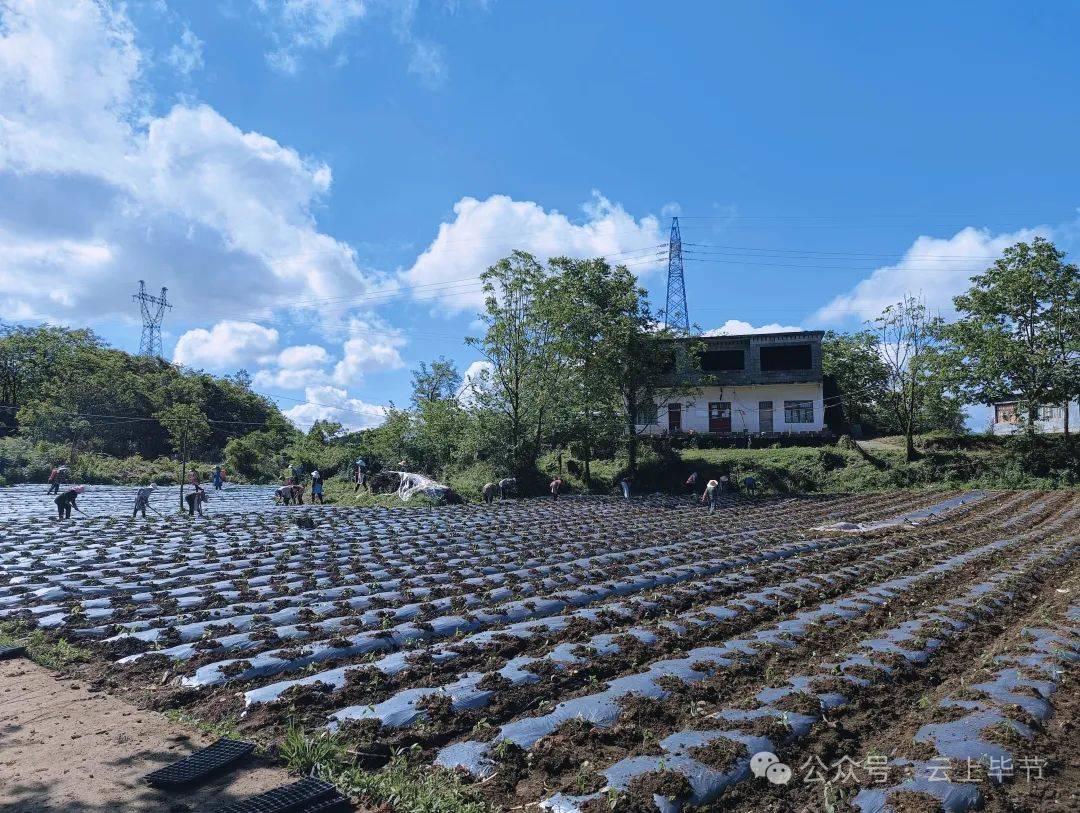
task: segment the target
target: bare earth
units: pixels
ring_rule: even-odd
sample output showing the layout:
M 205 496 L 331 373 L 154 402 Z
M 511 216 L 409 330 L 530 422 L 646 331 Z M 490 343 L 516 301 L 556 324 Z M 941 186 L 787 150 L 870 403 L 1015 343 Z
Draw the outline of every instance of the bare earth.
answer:
M 140 710 L 102 692 L 91 692 L 77 680 L 62 678 L 47 669 L 22 658 L 0 662 L 0 812 L 103 813 L 107 811 L 174 813 L 211 810 L 222 804 L 296 780 L 286 772 L 251 761 L 196 790 L 166 794 L 139 783 L 141 776 L 214 741 L 214 737 L 182 726 L 157 713 Z

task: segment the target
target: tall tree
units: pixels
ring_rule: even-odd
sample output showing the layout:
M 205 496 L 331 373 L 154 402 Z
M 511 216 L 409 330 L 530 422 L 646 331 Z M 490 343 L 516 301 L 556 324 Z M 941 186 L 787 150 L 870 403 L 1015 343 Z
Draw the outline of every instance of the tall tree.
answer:
M 936 373 L 939 369 L 936 352 L 937 342 L 942 326 L 942 319 L 930 315 L 924 302 L 909 295 L 903 301 L 885 308 L 882 314 L 871 322 L 876 330 L 881 349 L 881 356 L 887 370 L 885 402 L 905 437 L 906 458 L 910 461 L 916 458 L 914 435 L 919 426 L 919 417 L 930 395 L 937 391 Z
M 866 429 L 880 429 L 883 423 L 881 412 L 886 395 L 889 369 L 882 357 L 879 336 L 869 330 L 850 333 L 840 333 L 829 331 L 824 335 L 822 343 L 822 370 L 824 375 L 833 377 L 837 385 L 845 423 L 859 425 Z
M 167 432 L 172 446 L 180 458 L 181 464 L 179 495 L 181 511 L 184 506 L 184 490 L 187 465 L 198 445 L 211 434 L 211 427 L 202 411 L 192 403 L 173 403 L 157 413 L 156 417 Z
M 1068 439 L 1068 402 L 1080 395 L 1080 272 L 1075 264 L 1065 263 L 1065 254 L 1044 238 L 1036 238 L 1032 243 L 1020 242 L 1006 249 L 1002 257 L 983 273 L 971 278 L 971 289 L 953 300 L 960 319 L 945 331 L 952 345 L 957 378 L 970 398 L 985 403 L 1017 396 L 1026 415 L 1026 431 L 1033 434 L 1038 407 L 1049 404 L 1064 404 Z
M 426 402 L 455 398 L 462 383 L 462 378 L 454 362 L 441 356 L 429 365 L 425 362 L 421 361 L 418 369 L 414 370 L 412 376 L 412 400 L 414 407 Z
M 504 435 L 508 464 L 518 477 L 528 477 L 534 470 L 541 447 L 545 425 L 560 394 L 563 359 L 556 348 L 556 326 L 551 317 L 548 294 L 552 291 L 552 283 L 543 265 L 527 252 L 516 251 L 482 273 L 485 295 L 485 312 L 480 317 L 487 327 L 482 338 L 468 337 L 467 342 L 478 349 L 491 366 L 490 385 L 479 394 L 479 401 L 501 418 L 499 430 Z

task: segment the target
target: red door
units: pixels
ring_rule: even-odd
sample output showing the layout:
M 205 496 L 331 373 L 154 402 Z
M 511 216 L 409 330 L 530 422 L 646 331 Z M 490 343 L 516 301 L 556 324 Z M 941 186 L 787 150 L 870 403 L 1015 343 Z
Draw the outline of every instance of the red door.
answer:
M 668 403 L 668 429 L 672 432 L 679 432 L 682 430 L 681 419 L 681 403 Z
M 709 431 L 719 433 L 731 433 L 731 406 L 730 402 L 710 402 L 708 406 L 709 410 Z

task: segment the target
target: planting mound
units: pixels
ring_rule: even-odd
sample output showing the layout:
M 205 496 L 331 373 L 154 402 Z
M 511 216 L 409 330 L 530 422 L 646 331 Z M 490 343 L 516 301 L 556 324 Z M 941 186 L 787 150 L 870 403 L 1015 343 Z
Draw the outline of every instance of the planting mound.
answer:
M 740 810 L 1066 810 L 1075 791 L 1076 742 L 1070 722 L 1077 710 L 1074 670 L 1080 658 L 1080 494 L 1073 492 L 959 492 L 760 499 L 726 495 L 714 515 L 689 500 L 585 498 L 370 510 L 307 506 L 315 527 L 298 527 L 287 509 L 270 510 L 268 493 L 237 489 L 229 507 L 204 520 L 98 517 L 62 524 L 8 505 L 35 496 L 12 488 L 0 496 L 0 621 L 74 640 L 95 654 L 82 671 L 97 684 L 159 707 L 178 707 L 262 742 L 280 742 L 288 725 L 332 736 L 352 763 L 374 771 L 404 749 L 425 770 L 455 772 L 495 809 L 536 803 L 557 811 L 725 809 Z

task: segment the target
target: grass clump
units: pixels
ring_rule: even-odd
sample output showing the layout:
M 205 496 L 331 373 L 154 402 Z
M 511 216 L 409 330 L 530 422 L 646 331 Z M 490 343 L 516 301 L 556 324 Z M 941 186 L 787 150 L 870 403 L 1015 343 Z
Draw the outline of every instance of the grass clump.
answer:
M 0 646 L 25 646 L 27 650 L 27 657 L 34 662 L 51 669 L 58 670 L 74 664 L 88 661 L 91 656 L 90 651 L 71 643 L 63 638 L 52 639 L 41 629 L 33 628 L 18 622 L 0 622 Z
M 351 769 L 332 779 L 343 791 L 373 806 L 388 808 L 400 813 L 492 813 L 496 809 L 485 800 L 478 790 L 463 783 L 459 776 L 450 771 L 416 764 L 404 755 L 399 755 L 383 768 L 374 772 Z
M 310 734 L 295 726 L 289 726 L 278 752 L 291 770 L 297 773 L 317 776 L 334 784 L 343 793 L 372 808 L 391 809 L 397 813 L 494 813 L 495 808 L 486 801 L 477 789 L 465 783 L 453 772 L 419 763 L 415 758 L 420 752 L 418 745 L 413 751 L 401 751 L 392 758 L 388 764 L 376 771 L 366 771 L 355 767 L 346 743 L 339 735 L 325 732 Z

